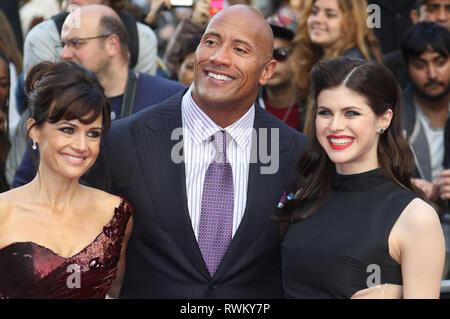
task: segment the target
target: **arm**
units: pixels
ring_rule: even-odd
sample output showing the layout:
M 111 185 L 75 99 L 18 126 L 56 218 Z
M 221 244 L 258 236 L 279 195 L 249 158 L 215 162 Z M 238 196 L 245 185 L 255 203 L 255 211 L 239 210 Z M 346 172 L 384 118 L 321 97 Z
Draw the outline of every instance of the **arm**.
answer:
M 24 72 L 27 72 L 31 67 L 40 62 L 47 61 L 55 62 L 59 60 L 59 51 L 56 47 L 60 42 L 60 36 L 53 20 L 49 19 L 37 25 L 27 34 L 24 45 Z
M 133 226 L 133 216 L 130 216 L 126 229 L 124 237 L 122 244 L 120 259 L 118 265 L 118 269 L 115 281 L 113 281 L 111 289 L 108 295 L 116 299 L 119 298 L 120 291 L 122 286 L 126 265 L 126 250 L 128 242 L 132 232 Z
M 439 195 L 441 200 L 446 200 L 450 199 L 450 169 L 447 169 L 443 171 L 438 175 L 438 179 L 436 183 L 436 184 L 439 190 Z
M 423 179 L 413 178 L 412 177 L 411 182 L 411 183 L 422 190 L 430 201 L 436 201 L 436 200 L 438 196 L 438 188 L 436 184 L 434 183 L 429 182 Z
M 186 40 L 191 38 L 197 35 L 201 36 L 205 30 L 210 17 L 209 12 L 209 2 L 200 1 L 196 3 L 192 17 L 185 17 L 177 26 L 173 35 L 168 43 L 163 59 L 163 61 L 171 74 L 175 74 L 177 69 L 182 51 L 185 44 Z
M 150 27 L 138 22 L 137 23 L 137 28 L 139 43 L 138 60 L 135 69 L 136 71 L 149 74 L 154 75 L 156 74 L 157 64 L 157 40 L 156 36 L 154 32 Z
M 445 204 L 446 200 L 450 199 L 450 169 L 446 169 L 441 172 L 438 176 L 438 180 L 433 183 L 427 181 L 422 179 L 412 179 L 411 181 L 414 185 L 418 187 L 424 192 L 428 199 L 439 214 L 442 214 Z
M 445 255 L 445 243 L 443 234 L 439 219 L 434 209 L 429 205 L 420 199 L 414 199 L 404 210 L 393 229 L 394 233 L 394 246 L 398 248 L 403 280 L 403 296 L 405 299 L 414 298 L 439 298 L 440 290 L 440 286 L 444 263 Z
M 162 10 L 166 9 L 169 10 L 171 9 L 171 4 L 170 0 L 147 0 L 147 1 L 150 5 L 150 10 L 144 20 L 148 25 L 152 26 L 158 16 Z

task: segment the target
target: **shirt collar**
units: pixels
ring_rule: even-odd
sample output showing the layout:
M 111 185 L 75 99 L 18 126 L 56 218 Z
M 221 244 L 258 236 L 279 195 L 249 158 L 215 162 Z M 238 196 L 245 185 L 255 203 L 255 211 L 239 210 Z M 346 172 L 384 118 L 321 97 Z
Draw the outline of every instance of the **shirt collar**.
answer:
M 216 124 L 207 114 L 203 112 L 193 99 L 191 93 L 194 87 L 194 83 L 193 82 L 183 97 L 182 102 L 182 110 L 184 126 L 186 127 L 188 135 L 194 143 L 199 144 L 207 140 L 218 131 L 225 130 L 237 144 L 241 149 L 246 149 L 250 143 L 255 114 L 255 105 L 253 104 L 249 110 L 239 119 L 227 127 L 223 128 Z

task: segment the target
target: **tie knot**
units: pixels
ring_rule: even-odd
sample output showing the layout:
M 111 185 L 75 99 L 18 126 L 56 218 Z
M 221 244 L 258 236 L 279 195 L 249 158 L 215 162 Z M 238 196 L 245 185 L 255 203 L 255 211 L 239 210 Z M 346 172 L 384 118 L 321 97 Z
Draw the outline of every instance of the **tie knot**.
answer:
M 215 134 L 211 136 L 211 140 L 217 152 L 215 159 L 218 162 L 226 162 L 226 149 L 229 142 L 229 138 L 227 138 L 227 132 L 223 130 L 216 132 Z

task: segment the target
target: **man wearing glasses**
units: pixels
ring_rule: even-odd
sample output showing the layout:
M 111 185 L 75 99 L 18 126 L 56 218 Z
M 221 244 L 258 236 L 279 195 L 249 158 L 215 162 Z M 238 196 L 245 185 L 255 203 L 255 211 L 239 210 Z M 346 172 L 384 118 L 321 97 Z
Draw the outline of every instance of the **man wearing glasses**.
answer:
M 74 13 L 80 8 L 87 5 L 99 4 L 108 6 L 116 11 L 120 16 L 125 25 L 128 34 L 131 54 L 130 63 L 130 67 L 140 72 L 155 75 L 157 68 L 157 39 L 155 34 L 151 28 L 139 22 L 135 21 L 133 17 L 122 10 L 123 0 L 67 0 L 69 11 Z M 25 72 L 37 63 L 44 61 L 58 61 L 61 49 L 56 46 L 60 41 L 61 26 L 67 16 L 68 12 L 64 12 L 35 26 L 27 35 L 24 44 L 24 66 Z
M 152 105 L 159 103 L 186 87 L 182 84 L 164 78 L 135 71 L 129 67 L 128 41 L 125 27 L 116 12 L 108 6 L 100 5 L 88 5 L 80 7 L 80 26 L 70 23 L 72 14 L 68 16 L 63 26 L 61 34 L 61 59 L 75 62 L 95 73 L 104 89 L 112 108 L 111 119 L 113 120 L 126 117 Z M 24 157 L 15 175 L 11 186 L 16 187 L 26 184 L 34 178 L 36 172 L 29 152 L 24 152 Z M 34 154 L 38 156 L 36 149 Z
M 295 95 L 294 74 L 291 62 L 292 47 L 291 42 L 295 33 L 295 21 L 279 14 L 276 14 L 266 19 L 272 29 L 274 37 L 274 47 L 273 56 L 277 63 L 276 69 L 272 77 L 265 86 L 261 88 L 258 100 L 259 105 L 284 122 L 295 129 L 302 130 L 302 123 L 304 118 L 301 114 L 299 104 Z

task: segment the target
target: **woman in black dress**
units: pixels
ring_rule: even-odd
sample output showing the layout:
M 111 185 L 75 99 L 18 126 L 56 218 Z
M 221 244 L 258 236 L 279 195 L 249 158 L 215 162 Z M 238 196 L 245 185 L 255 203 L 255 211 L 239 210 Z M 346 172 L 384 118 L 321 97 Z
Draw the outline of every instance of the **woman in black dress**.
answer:
M 297 169 L 298 177 L 294 198 L 287 202 L 283 211 L 284 239 L 282 246 L 282 265 L 283 287 L 287 298 L 438 298 L 445 253 L 444 240 L 438 217 L 434 209 L 423 200 L 421 191 L 411 184 L 410 179 L 414 166 L 413 154 L 402 134 L 400 119 L 401 113 L 400 90 L 389 72 L 379 64 L 358 59 L 339 58 L 319 62 L 311 74 L 315 113 L 314 129 L 316 133 L 311 142 L 310 147 L 299 161 Z

